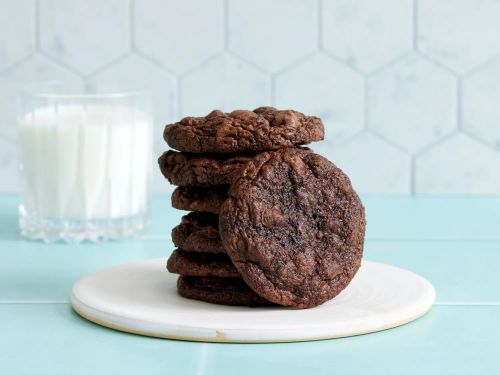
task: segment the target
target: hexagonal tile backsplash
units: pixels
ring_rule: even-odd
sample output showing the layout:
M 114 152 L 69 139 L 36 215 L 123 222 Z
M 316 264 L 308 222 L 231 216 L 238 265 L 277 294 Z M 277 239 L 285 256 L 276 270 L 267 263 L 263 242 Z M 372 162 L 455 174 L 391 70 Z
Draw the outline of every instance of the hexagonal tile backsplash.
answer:
M 226 110 L 263 105 L 292 108 L 323 117 L 327 133 L 325 142 L 312 146 L 348 172 L 356 188 L 362 193 L 407 194 L 500 194 L 500 22 L 500 2 L 491 0 L 382 0 L 377 2 L 365 0 L 78 0 L 28 0 L 12 1 L 0 0 L 0 192 L 17 191 L 15 108 L 15 95 L 21 84 L 35 80 L 70 80 L 96 86 L 121 83 L 145 87 L 154 93 L 155 151 L 158 155 L 166 146 L 162 140 L 162 125 L 186 115 L 202 115 L 214 108 Z M 168 184 L 156 172 L 155 191 L 169 190 Z

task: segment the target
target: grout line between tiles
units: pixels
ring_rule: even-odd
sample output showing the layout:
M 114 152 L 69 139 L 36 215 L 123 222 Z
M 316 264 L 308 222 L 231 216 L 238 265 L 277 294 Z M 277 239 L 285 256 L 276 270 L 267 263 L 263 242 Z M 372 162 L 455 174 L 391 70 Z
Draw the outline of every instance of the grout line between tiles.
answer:
M 366 132 L 377 138 L 388 145 L 389 145 L 408 155 L 411 155 L 411 152 L 402 146 L 393 141 L 389 139 L 378 131 L 378 130 L 371 127 L 366 127 Z
M 206 374 L 207 364 L 208 360 L 209 362 L 210 355 L 209 350 L 210 352 L 212 346 L 208 343 L 201 343 L 201 347 L 200 354 L 198 360 L 198 366 L 197 364 L 195 375 L 204 375 Z
M 236 56 L 229 51 L 222 50 L 210 56 L 197 64 L 193 66 L 188 69 L 176 74 L 175 75 L 180 78 L 184 78 L 192 73 L 197 70 L 204 67 L 214 61 L 224 56 L 230 55 L 230 56 L 234 57 Z
M 367 130 L 370 128 L 369 125 L 369 85 L 368 76 L 364 74 L 363 79 L 363 130 Z
M 471 69 L 464 72 L 462 72 L 461 77 L 463 78 L 467 78 L 483 70 L 487 69 L 490 65 L 498 63 L 500 59 L 500 54 L 497 54 L 492 57 L 488 59 L 484 62 L 478 65 Z
M 277 103 L 276 84 L 276 75 L 272 75 L 270 84 L 271 83 L 270 87 L 271 91 L 270 96 L 271 94 L 270 100 L 271 98 L 271 105 L 276 107 L 277 106 L 276 102 Z
M 418 50 L 418 0 L 414 0 L 412 6 L 412 13 L 413 11 L 412 18 L 412 24 L 413 22 L 412 29 L 412 38 L 413 48 L 414 50 Z
M 368 242 L 372 241 L 373 242 L 379 241 L 382 242 L 443 242 L 496 242 L 500 241 L 500 236 L 496 237 L 399 237 L 367 237 L 366 240 Z
M 52 304 L 56 304 L 60 305 L 65 304 L 70 304 L 70 302 L 68 301 L 57 301 L 53 300 L 43 301 L 36 301 L 24 300 L 16 301 L 8 300 L 6 301 L 0 301 L 0 305 L 37 305 Z
M 415 53 L 423 60 L 427 62 L 437 68 L 443 71 L 456 78 L 460 76 L 457 72 L 428 55 L 424 53 L 419 50 L 415 50 Z
M 182 87 L 182 81 L 183 77 L 179 76 L 175 76 L 176 90 L 176 116 L 180 118 L 183 114 L 183 104 L 182 91 L 181 93 Z
M 323 50 L 323 21 L 322 16 L 323 8 L 323 4 L 322 0 L 317 0 L 317 34 L 318 48 L 320 51 Z
M 416 158 L 415 154 L 412 154 L 411 157 L 410 176 L 410 193 L 413 197 L 415 195 L 417 190 L 416 185 L 417 178 L 416 167 Z
M 251 67 L 262 74 L 270 76 L 268 75 L 276 74 L 271 71 L 261 67 L 261 66 L 256 63 L 229 49 L 227 51 L 223 52 L 226 56 L 230 56 L 234 59 L 238 60 L 247 65 Z
M 493 145 L 489 144 L 472 132 L 466 129 L 463 128 L 459 130 L 459 134 L 460 133 L 469 138 L 479 143 L 483 146 L 489 149 L 494 152 L 499 152 L 499 149 Z
M 83 75 L 86 80 L 91 79 L 97 75 L 101 74 L 101 73 L 106 71 L 116 65 L 130 57 L 132 55 L 132 51 L 128 51 L 107 62 L 96 69 L 90 72 Z
M 470 306 L 472 307 L 477 306 L 496 306 L 500 307 L 500 302 L 435 302 L 434 305 L 439 306 Z
M 34 15 L 35 31 L 34 29 L 35 35 L 34 34 L 35 50 L 40 52 L 41 46 L 40 34 L 41 35 L 40 29 L 41 31 L 40 22 L 40 0 L 36 0 L 34 4 Z
M 459 131 L 463 129 L 463 123 L 462 110 L 463 98 L 462 96 L 463 92 L 462 81 L 461 77 L 457 77 L 456 80 L 456 95 L 455 99 L 456 113 L 455 115 L 456 127 Z
M 153 65 L 158 69 L 164 73 L 168 74 L 172 76 L 180 76 L 180 74 L 178 74 L 172 70 L 164 66 L 158 61 L 146 55 L 139 50 L 134 45 L 131 49 L 130 52 L 130 56 L 134 56 L 147 62 Z
M 325 55 L 337 63 L 354 72 L 363 77 L 368 76 L 368 75 L 359 68 L 358 68 L 352 64 L 350 64 L 343 60 L 333 53 L 325 49 L 320 49 L 322 50 L 317 51 Z
M 38 51 L 38 55 L 44 58 L 49 61 L 63 70 L 65 70 L 70 73 L 71 73 L 76 76 L 83 80 L 84 80 L 87 75 L 87 74 L 81 72 L 75 68 L 61 60 L 55 58 L 49 54 L 45 53 L 43 50 L 39 50 L 41 51 Z
M 223 18 L 223 26 L 224 46 L 224 50 L 228 52 L 229 36 L 229 23 L 228 25 L 229 19 L 228 15 L 229 7 L 228 0 L 224 0 L 223 7 L 223 13 L 224 11 Z
M 441 137 L 436 140 L 413 152 L 413 157 L 417 158 L 434 148 L 443 143 L 444 143 L 459 133 L 459 129 L 455 129 Z M 450 195 L 447 196 L 450 197 Z
M 129 47 L 130 51 L 134 51 L 135 47 L 135 42 L 134 38 L 135 34 L 134 13 L 135 4 L 134 3 L 135 0 L 129 0 L 129 19 L 128 21 L 129 31 L 128 35 L 129 39 Z
M 390 68 L 398 64 L 402 61 L 410 57 L 415 55 L 415 51 L 410 49 L 410 50 L 405 51 L 391 59 L 374 69 L 364 74 L 367 78 L 368 79 L 372 79 L 370 78 L 375 77 L 382 73 L 389 68 Z
M 307 62 L 319 54 L 321 54 L 321 51 L 316 50 L 300 58 L 288 65 L 272 73 L 273 76 L 278 76 L 283 74 Z
M 33 59 L 37 57 L 37 52 L 35 51 L 30 53 L 24 57 L 11 63 L 5 65 L 0 68 L 0 74 L 4 74 L 9 72 L 10 70 L 15 69 L 20 66 Z

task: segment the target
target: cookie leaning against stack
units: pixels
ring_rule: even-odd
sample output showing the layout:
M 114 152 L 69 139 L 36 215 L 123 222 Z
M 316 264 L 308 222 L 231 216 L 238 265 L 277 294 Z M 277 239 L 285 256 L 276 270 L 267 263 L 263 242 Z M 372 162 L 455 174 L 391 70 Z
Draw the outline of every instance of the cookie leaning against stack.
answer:
M 254 306 L 278 304 L 303 308 L 316 306 L 337 295 L 350 281 L 359 267 L 364 241 L 364 210 L 347 177 L 329 161 L 309 150 L 296 146 L 323 139 L 323 126 L 321 120 L 292 110 L 280 111 L 270 107 L 264 107 L 251 111 L 235 111 L 227 114 L 216 110 L 205 117 L 189 117 L 165 128 L 164 137 L 168 144 L 182 152 L 168 151 L 159 158 L 160 170 L 170 182 L 179 186 L 171 197 L 174 208 L 195 211 L 183 217 L 182 222 L 172 230 L 173 243 L 179 248 L 169 258 L 167 267 L 170 272 L 179 274 L 178 291 L 182 296 L 214 303 Z

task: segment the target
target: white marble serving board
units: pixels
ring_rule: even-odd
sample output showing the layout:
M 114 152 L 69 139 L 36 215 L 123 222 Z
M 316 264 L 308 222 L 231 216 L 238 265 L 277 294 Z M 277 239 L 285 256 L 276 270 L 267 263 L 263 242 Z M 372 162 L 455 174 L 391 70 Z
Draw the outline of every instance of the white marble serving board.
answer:
M 382 330 L 398 326 L 419 318 L 430 309 L 435 299 L 434 287 L 419 275 L 397 267 L 364 260 L 356 276 L 348 287 L 336 298 L 318 307 L 304 310 L 280 307 L 255 308 L 223 306 L 183 298 L 178 295 L 176 289 L 177 276 L 166 272 L 166 259 L 161 258 L 120 265 L 93 273 L 81 279 L 74 285 L 71 296 L 72 307 L 82 316 L 100 325 L 131 333 L 157 337 L 197 341 L 236 342 L 283 342 L 315 340 L 358 335 Z

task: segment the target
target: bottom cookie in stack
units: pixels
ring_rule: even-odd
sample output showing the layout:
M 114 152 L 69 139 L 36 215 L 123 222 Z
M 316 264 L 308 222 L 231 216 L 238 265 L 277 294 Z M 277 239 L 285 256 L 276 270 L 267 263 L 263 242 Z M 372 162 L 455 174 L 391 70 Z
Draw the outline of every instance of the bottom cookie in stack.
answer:
M 193 299 L 216 304 L 253 307 L 270 306 L 275 304 L 261 297 L 246 285 L 242 278 L 229 277 L 204 277 L 186 276 L 180 275 L 177 284 L 177 289 L 179 294 L 186 298 Z
M 167 264 L 168 271 L 180 275 L 177 284 L 178 293 L 184 297 L 212 303 L 230 305 L 249 306 L 253 307 L 260 306 L 270 306 L 272 303 L 261 297 L 248 287 L 242 279 L 228 256 L 223 254 L 196 252 L 190 252 L 178 249 L 176 249 L 169 258 Z

